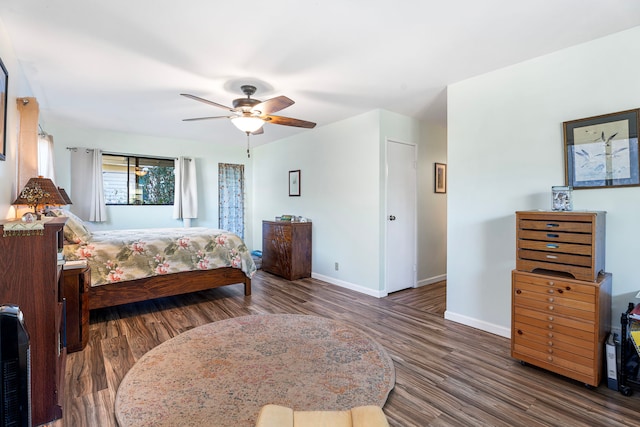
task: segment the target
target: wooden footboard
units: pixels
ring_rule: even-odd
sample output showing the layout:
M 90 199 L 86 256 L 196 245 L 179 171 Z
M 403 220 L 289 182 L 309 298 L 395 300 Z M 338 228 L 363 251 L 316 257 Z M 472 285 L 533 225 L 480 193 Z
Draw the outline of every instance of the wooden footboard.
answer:
M 91 287 L 89 293 L 89 310 L 94 309 L 141 301 L 210 289 L 232 284 L 244 284 L 244 295 L 251 295 L 251 280 L 240 269 L 227 267 L 210 270 L 201 270 L 155 276 L 131 281 Z

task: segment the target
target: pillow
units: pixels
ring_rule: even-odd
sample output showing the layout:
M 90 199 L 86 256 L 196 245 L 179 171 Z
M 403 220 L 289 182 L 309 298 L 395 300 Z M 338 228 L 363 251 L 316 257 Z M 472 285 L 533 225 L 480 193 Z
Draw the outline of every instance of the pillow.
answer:
M 67 217 L 67 221 L 65 224 L 63 232 L 64 234 L 64 238 L 67 242 L 77 244 L 86 243 L 90 238 L 92 233 L 84 224 L 84 222 L 77 216 L 70 211 L 59 209 L 51 209 L 51 211 L 54 215 L 62 217 Z

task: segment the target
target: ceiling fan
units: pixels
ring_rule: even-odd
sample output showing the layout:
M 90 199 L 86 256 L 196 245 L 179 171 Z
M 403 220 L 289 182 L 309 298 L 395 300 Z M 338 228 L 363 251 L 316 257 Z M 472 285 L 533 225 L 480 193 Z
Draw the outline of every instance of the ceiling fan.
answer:
M 258 100 L 250 97 L 256 92 L 256 87 L 251 85 L 244 85 L 240 88 L 247 98 L 241 98 L 235 99 L 232 103 L 233 107 L 229 107 L 191 94 L 181 94 L 182 96 L 220 108 L 227 110 L 232 114 L 228 115 L 183 119 L 183 121 L 193 121 L 226 118 L 230 119 L 236 127 L 247 134 L 263 134 L 262 126 L 266 123 L 305 128 L 314 128 L 317 124 L 312 122 L 298 119 L 273 115 L 271 114 L 293 105 L 294 101 L 285 96 L 278 96 L 265 101 Z

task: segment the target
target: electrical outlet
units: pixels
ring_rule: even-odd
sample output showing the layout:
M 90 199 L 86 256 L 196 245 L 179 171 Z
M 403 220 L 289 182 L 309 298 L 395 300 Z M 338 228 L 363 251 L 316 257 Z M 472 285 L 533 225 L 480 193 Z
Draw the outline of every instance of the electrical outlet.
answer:
M 338 271 L 339 269 L 339 263 L 337 262 L 335 262 L 335 270 Z

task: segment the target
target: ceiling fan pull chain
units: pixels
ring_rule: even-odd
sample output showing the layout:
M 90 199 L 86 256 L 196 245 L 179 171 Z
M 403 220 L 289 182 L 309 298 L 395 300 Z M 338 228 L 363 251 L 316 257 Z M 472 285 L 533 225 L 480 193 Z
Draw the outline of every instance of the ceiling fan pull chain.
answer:
M 250 132 L 246 132 L 247 138 L 247 157 L 250 158 Z

